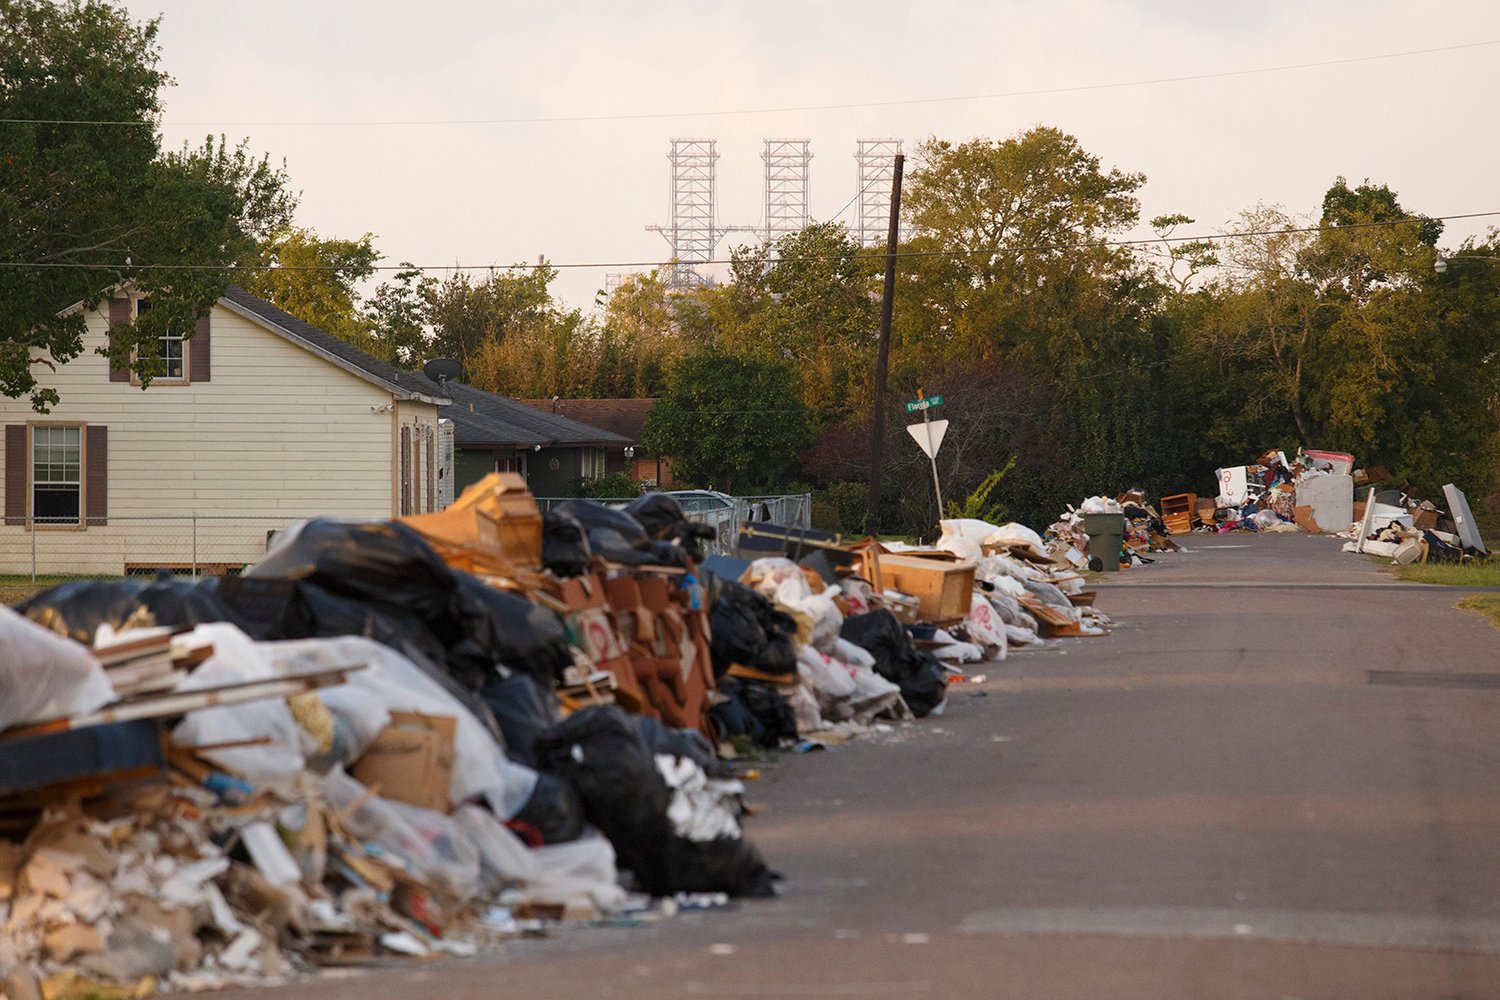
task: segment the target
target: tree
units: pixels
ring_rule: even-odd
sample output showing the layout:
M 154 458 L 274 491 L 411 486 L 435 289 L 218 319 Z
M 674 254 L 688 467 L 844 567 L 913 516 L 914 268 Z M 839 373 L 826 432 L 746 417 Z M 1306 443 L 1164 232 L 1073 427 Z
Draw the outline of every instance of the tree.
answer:
M 777 489 L 793 479 L 800 454 L 812 441 L 810 422 L 796 391 L 794 374 L 787 364 L 706 351 L 684 358 L 673 371 L 666 390 L 646 420 L 642 444 L 648 451 L 672 457 L 675 475 L 691 482 L 730 492 Z
M 165 329 L 187 329 L 224 291 L 227 267 L 254 247 L 257 232 L 288 213 L 296 198 L 287 191 L 285 174 L 237 149 L 162 155 L 157 134 L 161 90 L 171 82 L 159 65 L 158 21 L 136 22 L 124 11 L 100 0 L 0 0 L 0 201 L 0 336 L 0 393 L 27 397 L 43 412 L 59 400 L 56 391 L 37 379 L 38 370 L 67 362 L 81 353 L 87 313 L 125 281 L 151 294 L 156 308 L 114 332 L 111 362 L 132 367 L 145 386 L 161 365 L 152 346 Z
M 370 278 L 381 256 L 373 245 L 373 234 L 367 233 L 357 240 L 323 239 L 312 229 L 288 226 L 270 235 L 269 239 L 248 257 L 237 281 L 248 291 L 267 300 L 301 320 L 372 353 L 380 353 L 369 317 L 361 312 L 358 284 Z
M 428 323 L 428 302 L 434 292 L 437 282 L 408 262 L 403 262 L 392 280 L 380 284 L 366 306 L 366 317 L 374 343 L 371 353 L 393 364 L 410 369 L 419 367 L 432 349 Z
M 505 271 L 492 269 L 481 279 L 458 269 L 427 292 L 428 316 L 434 335 L 433 350 L 436 355 L 460 361 L 467 373 L 478 360 L 485 344 L 499 345 L 512 330 L 547 319 L 556 312 L 549 288 L 557 273 L 554 268 L 518 265 Z
M 595 391 L 602 397 L 650 397 L 659 395 L 665 387 L 667 374 L 684 351 L 684 345 L 677 321 L 677 302 L 666 287 L 664 268 L 645 274 L 632 275 L 618 287 L 605 304 L 602 326 L 599 332 L 599 369 Z

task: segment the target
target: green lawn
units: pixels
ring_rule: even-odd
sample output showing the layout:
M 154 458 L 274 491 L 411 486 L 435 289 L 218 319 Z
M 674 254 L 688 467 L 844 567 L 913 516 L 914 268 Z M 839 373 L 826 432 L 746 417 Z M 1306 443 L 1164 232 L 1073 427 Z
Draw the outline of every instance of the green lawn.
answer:
M 20 575 L 0 575 L 0 604 L 12 605 L 54 585 L 73 580 L 99 578 L 88 576 L 39 575 L 34 582 L 29 574 Z
M 1389 566 L 1387 560 L 1382 560 L 1396 577 L 1404 581 L 1452 586 L 1500 586 L 1500 556 L 1486 559 L 1476 559 L 1461 564 L 1443 563 L 1414 564 L 1402 566 Z

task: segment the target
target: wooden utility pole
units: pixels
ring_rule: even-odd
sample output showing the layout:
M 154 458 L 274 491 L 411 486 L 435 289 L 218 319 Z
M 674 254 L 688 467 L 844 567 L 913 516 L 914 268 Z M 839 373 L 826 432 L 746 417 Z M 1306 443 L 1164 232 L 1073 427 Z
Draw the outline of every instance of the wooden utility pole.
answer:
M 885 393 L 893 309 L 901 192 L 904 158 L 903 154 L 895 154 L 894 164 L 878 351 L 874 391 L 871 449 L 871 473 L 866 524 L 866 532 L 873 535 L 877 532 L 884 454 Z

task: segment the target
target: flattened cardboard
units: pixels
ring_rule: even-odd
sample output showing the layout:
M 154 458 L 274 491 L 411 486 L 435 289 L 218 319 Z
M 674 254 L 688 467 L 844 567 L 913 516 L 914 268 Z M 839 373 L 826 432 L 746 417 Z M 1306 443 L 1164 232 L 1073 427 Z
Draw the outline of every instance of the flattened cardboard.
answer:
M 378 788 L 381 796 L 443 813 L 449 812 L 452 806 L 449 791 L 455 756 L 456 718 L 449 716 L 435 716 L 409 712 L 391 711 L 391 722 L 354 764 L 350 775 L 367 787 Z

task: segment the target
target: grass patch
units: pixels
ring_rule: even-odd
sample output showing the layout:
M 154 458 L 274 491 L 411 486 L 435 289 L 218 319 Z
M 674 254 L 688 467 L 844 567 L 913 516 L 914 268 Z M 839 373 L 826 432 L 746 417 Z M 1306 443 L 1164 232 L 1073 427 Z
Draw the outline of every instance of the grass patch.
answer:
M 1500 558 L 1489 558 L 1472 560 L 1457 564 L 1444 563 L 1413 564 L 1402 566 L 1390 566 L 1387 560 L 1382 560 L 1398 579 L 1409 582 L 1468 587 L 1487 586 L 1500 586 Z
M 58 584 L 81 579 L 100 579 L 100 577 L 88 576 L 54 575 L 39 575 L 34 581 L 28 573 L 15 575 L 0 575 L 0 604 L 13 605 L 41 591 Z
M 1467 597 L 1459 601 L 1456 606 L 1460 609 L 1477 613 L 1487 617 L 1494 628 L 1500 629 L 1500 594 L 1482 594 Z

